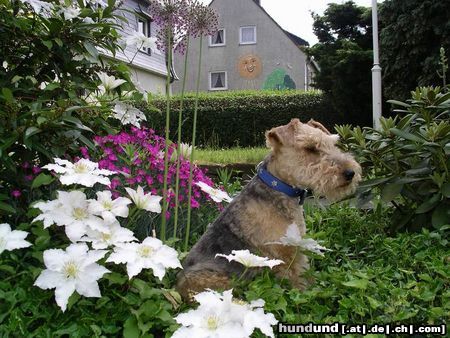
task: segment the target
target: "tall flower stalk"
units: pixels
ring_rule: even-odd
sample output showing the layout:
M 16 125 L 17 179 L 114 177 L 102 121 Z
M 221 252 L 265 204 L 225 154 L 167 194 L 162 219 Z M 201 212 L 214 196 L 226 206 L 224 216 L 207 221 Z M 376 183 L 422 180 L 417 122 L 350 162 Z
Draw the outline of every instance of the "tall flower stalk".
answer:
M 211 8 L 195 2 L 192 14 L 192 35 L 199 38 L 199 53 L 198 68 L 196 86 L 196 90 L 193 121 L 192 134 L 192 139 L 191 143 L 192 147 L 192 151 L 190 157 L 190 171 L 188 187 L 188 204 L 187 219 L 185 233 L 184 250 L 187 251 L 189 242 L 191 219 L 191 209 L 193 166 L 195 153 L 198 107 L 200 85 L 202 57 L 203 41 L 203 37 L 210 35 L 217 31 L 218 23 L 218 17 L 215 11 Z
M 163 208 L 161 218 L 161 228 L 160 232 L 161 240 L 165 242 L 166 228 L 167 217 L 168 203 L 168 189 L 167 189 L 169 153 L 169 145 L 170 117 L 170 96 L 171 68 L 172 58 L 171 35 L 171 31 L 170 27 L 167 27 L 167 48 L 166 52 L 167 58 L 167 72 L 166 95 L 166 116 L 165 135 L 166 143 L 165 141 L 164 162 L 164 171 L 163 194 Z
M 159 27 L 157 34 L 157 42 L 158 48 L 166 53 L 167 61 L 166 105 L 166 116 L 165 135 L 166 141 L 164 157 L 165 170 L 164 171 L 163 196 L 163 207 L 161 219 L 161 223 L 160 236 L 161 240 L 165 241 L 166 235 L 167 211 L 168 207 L 168 187 L 169 151 L 170 111 L 171 108 L 170 101 L 171 94 L 170 93 L 171 73 L 173 50 L 176 47 L 183 51 L 183 39 L 186 29 L 186 20 L 188 12 L 188 5 L 186 0 L 150 0 L 149 12 L 155 22 Z M 176 171 L 179 175 L 179 166 Z
M 174 224 L 173 236 L 176 237 L 177 235 L 178 222 L 179 204 L 180 177 L 181 152 L 182 118 L 183 114 L 185 90 L 187 77 L 187 69 L 189 46 L 189 33 L 186 37 L 186 49 L 184 59 L 184 66 L 181 95 L 180 101 L 180 105 L 178 117 L 177 145 L 177 161 L 176 174 L 175 197 Z

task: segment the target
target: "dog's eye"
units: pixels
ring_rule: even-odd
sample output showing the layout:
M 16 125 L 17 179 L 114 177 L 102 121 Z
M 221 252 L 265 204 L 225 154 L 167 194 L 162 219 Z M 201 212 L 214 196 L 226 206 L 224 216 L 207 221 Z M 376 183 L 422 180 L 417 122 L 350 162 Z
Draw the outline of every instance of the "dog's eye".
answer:
M 316 146 L 312 145 L 310 146 L 308 146 L 305 148 L 307 152 L 308 152 L 312 154 L 317 154 L 319 153 L 319 149 Z

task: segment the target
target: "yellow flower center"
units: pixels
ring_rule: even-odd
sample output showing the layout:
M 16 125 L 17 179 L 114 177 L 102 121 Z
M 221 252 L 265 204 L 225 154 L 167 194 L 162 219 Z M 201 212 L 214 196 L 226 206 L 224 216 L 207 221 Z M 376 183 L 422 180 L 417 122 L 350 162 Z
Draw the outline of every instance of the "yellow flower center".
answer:
M 111 201 L 104 201 L 103 204 L 104 209 L 110 211 L 112 210 L 113 206 Z
M 73 217 L 77 220 L 82 220 L 86 218 L 87 216 L 87 211 L 83 208 L 75 208 L 72 213 Z
M 71 262 L 66 263 L 63 269 L 64 273 L 66 278 L 76 278 L 79 271 L 78 267 L 74 262 L 70 261 Z
M 153 252 L 153 248 L 152 248 L 148 246 L 143 246 L 139 247 L 138 251 L 137 251 L 140 256 L 143 257 L 147 258 L 151 256 Z
M 219 325 L 219 321 L 217 317 L 213 315 L 207 318 L 207 328 L 210 330 L 215 330 L 217 329 Z
M 248 305 L 248 303 L 240 299 L 233 299 L 232 302 L 239 305 Z
M 101 236 L 102 240 L 105 241 L 109 241 L 111 238 L 112 237 L 111 234 L 106 233 L 102 233 Z
M 85 164 L 81 163 L 76 163 L 73 168 L 75 173 L 81 174 L 82 173 L 86 173 L 90 170 L 89 169 Z

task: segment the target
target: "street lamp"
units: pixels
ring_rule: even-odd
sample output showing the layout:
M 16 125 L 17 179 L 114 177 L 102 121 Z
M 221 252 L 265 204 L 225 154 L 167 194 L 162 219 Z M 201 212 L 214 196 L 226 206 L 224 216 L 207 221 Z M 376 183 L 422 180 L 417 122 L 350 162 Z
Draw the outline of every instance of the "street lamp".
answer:
M 374 59 L 372 71 L 372 86 L 373 120 L 373 127 L 376 129 L 380 129 L 380 120 L 382 112 L 382 82 L 381 73 L 382 69 L 380 66 L 379 58 L 378 21 L 377 4 L 377 0 L 372 0 L 372 16 L 373 38 L 373 49 Z

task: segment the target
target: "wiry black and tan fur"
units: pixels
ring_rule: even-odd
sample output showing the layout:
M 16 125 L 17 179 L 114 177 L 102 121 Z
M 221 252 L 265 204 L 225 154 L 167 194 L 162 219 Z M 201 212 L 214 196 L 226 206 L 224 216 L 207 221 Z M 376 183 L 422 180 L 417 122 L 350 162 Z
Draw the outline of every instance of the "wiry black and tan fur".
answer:
M 232 250 L 249 249 L 252 253 L 284 261 L 286 263 L 273 268 L 279 276 L 289 278 L 294 287 L 304 288 L 306 283 L 302 275 L 309 266 L 307 257 L 302 254 L 295 255 L 296 251 L 294 247 L 265 243 L 278 241 L 286 232 L 288 226 L 293 223 L 298 224 L 301 236 L 306 233 L 302 206 L 299 206 L 298 200 L 270 188 L 255 176 L 242 191 L 210 226 L 201 238 L 192 249 L 183 263 L 184 270 L 179 273 L 177 288 L 185 299 L 189 299 L 192 294 L 208 288 L 215 289 L 226 289 L 232 276 L 240 276 L 244 271 L 243 265 L 220 257 L 215 258 L 216 253 L 230 254 Z M 315 194 L 336 200 L 352 193 L 361 178 L 361 168 L 349 154 L 342 153 L 335 145 L 338 137 L 330 134 L 319 122 L 311 121 L 305 124 L 294 118 L 288 125 L 274 128 L 266 133 L 267 144 L 272 150 L 264 161 L 268 171 L 283 181 L 295 187 L 312 189 Z M 258 270 L 252 270 L 244 277 L 251 277 Z M 295 259 L 289 270 L 288 264 Z

